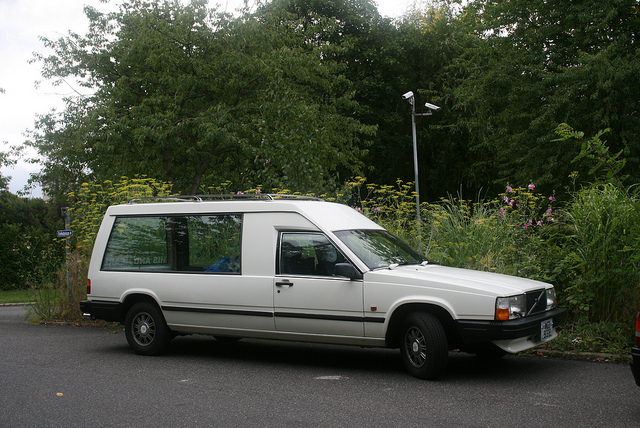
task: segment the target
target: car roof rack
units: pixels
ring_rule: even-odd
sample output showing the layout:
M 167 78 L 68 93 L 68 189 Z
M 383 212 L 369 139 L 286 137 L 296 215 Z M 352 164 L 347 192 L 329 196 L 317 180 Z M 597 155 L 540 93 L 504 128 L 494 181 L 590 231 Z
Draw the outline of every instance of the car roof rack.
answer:
M 149 197 L 138 197 L 130 199 L 127 204 L 154 202 L 200 202 L 213 200 L 217 201 L 248 200 L 263 200 L 267 201 L 280 200 L 295 200 L 318 201 L 325 201 L 321 198 L 302 195 L 278 194 L 260 194 L 218 194 L 196 195 L 159 196 Z

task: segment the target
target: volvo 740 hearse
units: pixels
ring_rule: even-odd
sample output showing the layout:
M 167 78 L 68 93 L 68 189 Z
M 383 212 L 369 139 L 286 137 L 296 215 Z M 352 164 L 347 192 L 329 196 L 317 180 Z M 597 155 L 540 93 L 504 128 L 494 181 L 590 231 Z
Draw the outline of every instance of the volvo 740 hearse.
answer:
M 144 199 L 108 208 L 96 238 L 88 275 L 88 299 L 79 304 L 86 316 L 123 323 L 128 343 L 137 354 L 151 355 L 161 353 L 176 334 L 206 334 L 221 338 L 265 338 L 364 346 L 399 348 L 407 371 L 418 378 L 435 379 L 446 370 L 449 349 L 458 349 L 479 355 L 497 357 L 530 349 L 556 337 L 556 327 L 565 320 L 565 310 L 557 308 L 553 285 L 518 277 L 447 267 L 432 263 L 385 229 L 348 206 L 305 197 L 262 195 L 251 198 L 218 196 Z

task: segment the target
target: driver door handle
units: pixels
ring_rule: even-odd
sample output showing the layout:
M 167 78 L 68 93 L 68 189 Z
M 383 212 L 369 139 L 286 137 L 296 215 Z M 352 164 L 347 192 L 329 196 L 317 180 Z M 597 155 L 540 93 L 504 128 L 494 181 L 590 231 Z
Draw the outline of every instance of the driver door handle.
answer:
M 277 282 L 275 283 L 276 287 L 281 287 L 285 286 L 292 287 L 294 284 L 290 282 Z

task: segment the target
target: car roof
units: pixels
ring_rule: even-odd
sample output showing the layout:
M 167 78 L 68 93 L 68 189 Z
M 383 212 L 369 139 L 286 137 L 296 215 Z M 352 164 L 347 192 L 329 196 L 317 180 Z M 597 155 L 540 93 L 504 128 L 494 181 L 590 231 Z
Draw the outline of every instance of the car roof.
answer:
M 164 215 L 212 214 L 221 213 L 243 213 L 278 212 L 299 213 L 323 230 L 384 229 L 363 215 L 355 209 L 343 204 L 323 201 L 322 199 L 305 197 L 272 197 L 278 195 L 267 195 L 270 197 L 250 198 L 230 198 L 226 199 L 206 197 L 145 198 L 135 199 L 126 204 L 116 205 L 109 207 L 106 215 L 115 216 Z M 216 196 L 230 196 L 228 195 L 212 195 Z

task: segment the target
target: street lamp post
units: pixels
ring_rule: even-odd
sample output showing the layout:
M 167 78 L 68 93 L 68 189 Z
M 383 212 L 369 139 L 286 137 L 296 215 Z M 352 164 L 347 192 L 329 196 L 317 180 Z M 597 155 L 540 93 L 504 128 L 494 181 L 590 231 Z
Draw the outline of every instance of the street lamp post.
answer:
M 416 218 L 419 226 L 421 222 L 420 211 L 419 174 L 417 144 L 416 121 L 416 117 L 428 116 L 432 115 L 432 111 L 440 110 L 440 107 L 429 103 L 425 103 L 425 107 L 429 109 L 426 113 L 415 113 L 415 97 L 412 91 L 410 91 L 402 95 L 403 99 L 407 100 L 411 106 L 412 126 L 413 148 L 414 169 L 416 201 Z

